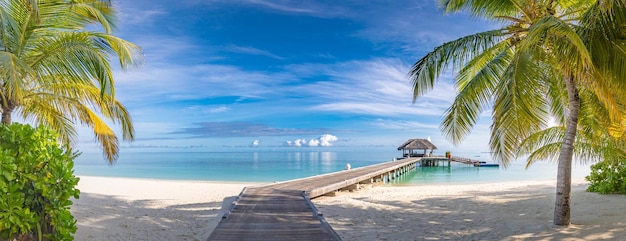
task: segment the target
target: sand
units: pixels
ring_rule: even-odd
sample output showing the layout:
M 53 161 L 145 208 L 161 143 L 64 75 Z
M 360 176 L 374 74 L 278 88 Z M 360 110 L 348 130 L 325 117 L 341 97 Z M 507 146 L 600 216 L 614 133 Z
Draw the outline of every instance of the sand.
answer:
M 379 186 L 352 192 L 340 192 L 333 196 L 325 196 L 312 200 L 343 240 L 600 240 L 626 240 L 626 195 L 602 195 L 585 192 L 586 184 L 581 180 L 574 180 L 572 223 L 568 228 L 552 226 L 555 181 L 546 181 L 510 182 L 487 184 L 397 186 Z M 78 230 L 74 240 L 206 240 L 234 199 L 245 186 L 258 185 L 251 183 L 226 183 L 152 180 L 82 176 L 78 187 L 82 191 L 80 199 L 74 201 L 72 212 L 77 220 Z
M 602 195 L 585 191 L 587 184 L 582 180 L 573 181 L 571 225 L 567 227 L 559 227 L 552 224 L 555 196 L 555 181 L 545 181 L 511 182 L 485 184 L 441 185 L 431 185 L 392 187 L 378 187 L 352 192 L 342 192 L 333 197 L 324 197 L 314 200 L 315 204 L 344 241 L 357 240 L 361 241 L 374 240 L 626 240 L 626 195 Z
M 192 181 L 176 181 L 99 177 L 81 176 L 78 187 L 81 192 L 80 198 L 75 200 L 71 210 L 77 221 L 78 230 L 74 236 L 76 241 L 89 240 L 99 241 L 112 240 L 120 240 L 131 241 L 178 240 L 205 241 L 216 226 L 225 212 L 245 186 L 256 185 L 252 183 L 223 183 Z

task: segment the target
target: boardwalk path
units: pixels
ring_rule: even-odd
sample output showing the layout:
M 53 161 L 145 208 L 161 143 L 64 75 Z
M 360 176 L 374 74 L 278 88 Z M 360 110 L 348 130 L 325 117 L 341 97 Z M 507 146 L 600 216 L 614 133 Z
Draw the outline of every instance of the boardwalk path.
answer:
M 306 178 L 257 187 L 245 188 L 229 212 L 224 217 L 210 236 L 209 241 L 235 240 L 239 241 L 256 240 L 341 240 L 338 236 L 313 205 L 308 198 L 313 198 L 356 184 L 392 178 L 414 167 L 419 158 L 409 158 L 375 165 Z

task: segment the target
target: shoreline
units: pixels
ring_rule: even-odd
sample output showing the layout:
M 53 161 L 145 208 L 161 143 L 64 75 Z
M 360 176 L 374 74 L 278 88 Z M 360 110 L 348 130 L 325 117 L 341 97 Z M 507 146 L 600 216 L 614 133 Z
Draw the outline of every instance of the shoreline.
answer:
M 274 182 L 267 182 L 241 181 L 219 180 L 208 180 L 186 179 L 162 179 L 151 177 L 133 177 L 111 176 L 85 175 L 73 174 L 77 177 L 82 178 L 84 177 L 90 179 L 115 179 L 138 180 L 151 181 L 155 181 L 160 182 L 158 181 L 173 182 L 198 183 L 221 184 L 249 184 L 256 185 L 271 184 Z
M 555 180 L 548 180 L 514 181 L 471 184 L 455 184 L 389 185 L 372 187 L 353 192 L 340 192 L 333 196 L 323 196 L 312 200 L 326 219 L 344 240 L 415 240 L 425 239 L 510 240 L 552 240 L 556 237 L 574 240 L 595 239 L 608 239 L 626 236 L 626 213 L 613 211 L 626 209 L 626 195 L 601 195 L 584 191 L 587 183 L 581 179 L 573 179 L 572 212 L 572 225 L 566 228 L 554 227 L 551 223 L 554 201 Z M 74 240 L 192 240 L 205 241 L 245 186 L 265 185 L 269 183 L 243 183 L 125 178 L 79 176 L 81 179 L 78 186 L 82 196 L 73 202 L 72 213 L 77 220 L 78 230 Z

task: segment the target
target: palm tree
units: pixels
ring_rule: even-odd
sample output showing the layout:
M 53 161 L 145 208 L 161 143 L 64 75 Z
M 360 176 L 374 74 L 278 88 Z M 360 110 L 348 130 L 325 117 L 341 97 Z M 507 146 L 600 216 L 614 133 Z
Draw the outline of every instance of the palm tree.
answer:
M 613 122 L 620 122 L 619 108 L 611 94 L 614 89 L 624 89 L 624 84 L 617 80 L 626 76 L 622 66 L 626 56 L 624 49 L 621 25 L 624 21 L 625 5 L 624 1 L 604 1 L 596 0 L 582 1 L 526 0 L 445 0 L 441 3 L 446 12 L 467 11 L 475 16 L 498 20 L 504 24 L 501 28 L 467 36 L 441 45 L 415 63 L 409 73 L 413 85 L 414 101 L 420 96 L 432 89 L 441 73 L 451 66 L 458 70 L 455 79 L 459 93 L 446 113 L 441 125 L 442 131 L 455 145 L 471 132 L 481 113 L 491 107 L 492 120 L 490 144 L 494 158 L 506 166 L 517 157 L 519 148 L 524 140 L 548 127 L 552 119 L 565 126 L 559 149 L 554 225 L 570 225 L 571 167 L 581 105 L 581 93 L 592 93 L 606 109 Z
M 24 119 L 40 125 L 44 125 L 58 132 L 62 142 L 70 145 L 76 137 L 75 124 L 85 125 L 93 129 L 96 139 L 102 146 L 105 156 L 110 163 L 117 158 L 119 150 L 117 136 L 105 121 L 107 119 L 121 126 L 123 139 L 131 141 L 134 137 L 134 131 L 129 113 L 115 97 L 114 81 L 110 64 L 111 58 L 116 56 L 123 69 L 137 65 L 142 61 L 141 50 L 138 46 L 111 34 L 115 21 L 114 10 L 109 0 L 7 0 L 0 2 L 0 104 L 3 124 L 11 124 L 13 114 L 18 114 Z

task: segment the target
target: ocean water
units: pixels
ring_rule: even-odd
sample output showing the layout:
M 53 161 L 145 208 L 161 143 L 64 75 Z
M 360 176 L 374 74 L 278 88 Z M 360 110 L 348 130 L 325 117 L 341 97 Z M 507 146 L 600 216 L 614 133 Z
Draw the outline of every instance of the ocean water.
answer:
M 298 149 L 288 148 L 268 149 L 246 148 L 219 150 L 220 151 L 187 150 L 166 151 L 160 150 L 123 150 L 117 162 L 113 166 L 104 161 L 100 153 L 84 153 L 75 160 L 75 174 L 80 175 L 178 180 L 225 181 L 233 182 L 275 182 L 318 175 L 343 170 L 348 163 L 354 168 L 391 161 L 402 153 L 393 149 L 377 148 L 306 148 Z M 397 180 L 393 184 L 408 185 L 427 183 L 472 183 L 556 179 L 556 164 L 540 162 L 525 170 L 523 161 L 514 161 L 508 168 L 500 167 L 477 167 L 456 163 L 443 167 L 420 167 Z M 489 153 L 452 153 L 454 155 L 492 163 Z M 573 178 L 582 178 L 589 174 L 589 166 L 574 165 Z M 434 153 L 439 156 L 444 153 Z

